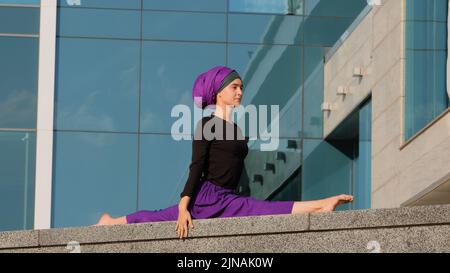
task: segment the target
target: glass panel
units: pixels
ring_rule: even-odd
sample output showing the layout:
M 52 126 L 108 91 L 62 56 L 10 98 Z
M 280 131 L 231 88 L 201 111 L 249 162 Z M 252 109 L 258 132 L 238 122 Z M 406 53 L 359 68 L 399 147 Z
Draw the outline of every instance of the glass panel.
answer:
M 188 0 L 190 1 L 182 0 L 143 0 L 143 5 L 144 9 L 167 10 L 192 11 L 202 11 L 221 12 L 225 12 L 227 5 L 227 0 Z
M 108 212 L 114 217 L 122 216 L 135 211 L 137 207 L 137 134 L 82 133 L 59 132 L 55 134 L 54 145 L 53 196 L 52 227 L 56 228 L 63 227 L 89 225 L 95 224 L 103 213 Z
M 179 203 L 179 196 L 183 189 L 187 180 L 189 173 L 189 167 L 191 159 L 192 147 L 192 140 L 184 140 L 176 141 L 169 135 L 152 135 L 142 134 L 140 137 L 140 174 L 139 197 L 139 209 L 151 210 L 162 209 Z
M 248 0 L 244 1 L 240 0 L 229 0 L 229 11 L 232 12 L 268 13 L 287 14 L 303 14 L 303 10 L 304 2 L 303 0 Z
M 344 32 L 350 25 L 353 22 L 354 18 L 328 18 L 306 17 L 304 25 L 304 43 L 310 45 L 333 46 Z
M 312 0 L 305 0 L 305 14 L 312 16 L 322 16 L 345 17 L 350 17 L 354 18 L 358 16 L 361 11 L 366 7 L 368 1 L 366 0 Z
M 22 38 L 0 37 L 0 73 L 1 77 L 0 84 L 0 128 L 36 128 L 36 113 L 37 109 L 36 100 L 37 93 L 38 49 L 38 38 Z
M 286 44 L 302 44 L 302 35 L 301 30 L 303 21 L 303 17 L 299 16 L 264 15 L 263 15 L 262 15 L 229 14 L 229 42 L 250 43 Z
M 300 201 L 301 199 L 301 173 L 299 172 L 295 172 L 297 173 L 287 180 L 269 199 L 269 200 L 276 201 Z
M 312 48 L 310 47 L 305 47 L 305 73 L 304 77 L 305 81 L 304 108 L 304 119 L 303 123 L 304 129 L 303 133 L 304 137 L 321 138 L 323 134 L 323 130 L 322 126 L 323 122 L 323 115 L 321 109 L 321 105 L 323 101 L 323 85 L 324 77 L 323 48 L 319 47 Z
M 93 7 L 96 8 L 109 8 L 132 9 L 140 9 L 141 7 L 141 0 L 58 0 L 58 6 L 67 6 L 91 8 Z
M 371 100 L 359 109 L 359 135 L 358 154 L 355 160 L 355 171 L 354 196 L 353 209 L 369 209 L 371 206 L 371 126 L 372 128 L 371 119 Z
M 303 172 L 302 183 L 302 200 L 312 200 L 325 198 L 340 194 L 350 194 L 352 182 L 352 160 L 341 151 L 328 142 L 320 140 L 304 139 L 304 145 L 303 164 L 302 168 Z M 348 204 L 338 207 L 338 210 L 342 210 L 349 209 L 351 205 Z M 352 149 L 351 143 L 340 143 L 347 146 L 348 150 Z
M 149 12 L 147 11 L 143 13 L 143 39 L 175 40 L 204 41 L 213 41 L 224 42 L 226 38 L 226 18 L 225 14 L 188 13 L 172 12 Z
M 21 5 L 38 5 L 40 4 L 40 0 L 0 0 L 0 4 L 7 4 L 16 5 L 14 4 Z
M 61 36 L 93 37 L 114 38 L 140 39 L 141 15 L 141 11 L 119 10 L 84 9 L 60 8 L 58 14 L 58 28 L 57 33 Z
M 449 105 L 449 97 L 446 84 L 447 78 L 447 38 L 448 34 L 447 25 L 448 1 L 436 0 L 426 1 L 406 0 L 406 31 L 405 90 L 405 139 L 409 139 L 445 110 Z M 427 20 L 427 21 L 417 22 L 411 20 Z
M 60 130 L 88 130 L 116 132 L 137 132 L 138 124 L 138 98 L 140 59 L 140 41 L 79 39 L 59 38 L 57 48 L 57 74 L 55 116 L 56 128 Z
M 39 8 L 12 7 L 0 7 L 0 33 L 15 34 L 39 34 L 39 19 L 40 17 L 39 12 L 40 12 Z
M 264 105 L 267 105 L 267 116 L 269 121 L 272 120 L 270 113 L 273 105 L 278 105 L 280 114 L 279 123 L 279 137 L 292 137 L 296 138 L 301 136 L 301 117 L 302 113 L 301 108 L 302 76 L 302 48 L 294 46 L 269 46 L 247 45 L 234 45 L 232 44 L 228 46 L 228 64 L 239 72 L 243 79 L 244 83 L 244 90 L 242 104 L 244 106 L 254 105 L 258 109 Z M 248 128 L 245 128 L 245 135 L 250 136 Z M 292 77 L 286 77 L 287 70 Z
M 257 199 L 266 200 L 290 200 L 300 200 L 300 193 L 299 184 L 300 182 L 299 171 L 301 163 L 301 139 L 281 139 L 273 138 L 268 141 L 263 141 L 260 139 L 254 140 L 250 140 L 248 144 L 249 152 L 245 160 L 244 169 L 239 182 L 239 194 L 251 196 Z M 266 146 L 271 146 L 274 150 L 268 151 Z
M 191 113 L 193 113 L 192 87 L 197 76 L 201 73 L 215 66 L 225 64 L 225 45 L 221 44 L 189 43 L 159 42 L 144 42 L 143 47 L 142 59 L 143 63 L 142 72 L 142 83 L 141 106 L 141 132 L 160 133 L 170 133 L 172 124 L 179 118 L 171 118 L 171 111 L 173 107 L 180 104 L 185 105 L 190 108 Z M 192 121 L 191 128 L 194 126 Z
M 406 50 L 406 81 L 405 108 L 406 122 L 405 135 L 407 140 L 412 136 L 427 125 L 431 121 L 448 107 L 448 96 L 446 88 L 446 67 L 447 51 L 418 51 Z
M 406 24 L 406 38 L 407 36 L 406 45 L 406 49 L 439 49 L 446 50 L 447 46 L 447 23 L 427 22 L 418 22 L 408 21 Z
M 36 133 L 28 132 L 0 132 L 0 193 L 0 216 L 2 220 L 0 222 L 0 231 L 28 229 L 32 229 L 34 225 L 34 204 L 35 172 L 35 153 L 36 149 L 35 145 Z
M 448 0 L 406 0 L 406 14 L 407 20 L 421 20 L 436 21 L 447 22 Z

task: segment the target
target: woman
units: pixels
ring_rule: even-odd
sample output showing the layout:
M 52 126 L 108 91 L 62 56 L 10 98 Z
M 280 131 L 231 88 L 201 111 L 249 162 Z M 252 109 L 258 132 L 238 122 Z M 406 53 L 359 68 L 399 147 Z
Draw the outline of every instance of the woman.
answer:
M 194 228 L 192 219 L 201 219 L 246 216 L 324 212 L 331 212 L 339 205 L 353 201 L 353 197 L 349 195 L 341 195 L 314 201 L 267 201 L 236 195 L 235 191 L 243 168 L 245 158 L 248 152 L 247 139 L 243 137 L 240 128 L 230 121 L 233 108 L 240 105 L 243 93 L 243 84 L 241 78 L 236 71 L 227 67 L 217 66 L 198 76 L 195 82 L 193 90 L 193 96 L 195 104 L 203 109 L 210 105 L 216 105 L 215 111 L 211 116 L 203 118 L 196 127 L 193 143 L 192 160 L 188 179 L 183 190 L 179 204 L 163 209 L 152 211 L 140 211 L 123 217 L 113 218 L 106 214 L 102 216 L 97 225 L 109 225 L 164 221 L 176 221 L 176 230 L 179 238 L 187 237 L 189 227 Z

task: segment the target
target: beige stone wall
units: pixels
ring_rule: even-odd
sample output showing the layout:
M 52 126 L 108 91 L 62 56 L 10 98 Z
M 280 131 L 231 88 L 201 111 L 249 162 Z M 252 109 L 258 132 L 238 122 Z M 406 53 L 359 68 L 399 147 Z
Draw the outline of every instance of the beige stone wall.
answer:
M 408 204 L 432 185 L 450 173 L 450 113 L 444 113 L 415 137 L 407 143 L 404 142 L 403 122 L 404 86 L 404 0 L 383 0 L 381 6 L 375 7 L 366 17 L 325 65 L 325 88 L 324 101 L 332 102 L 334 109 L 328 114 L 324 112 L 324 136 L 328 135 L 368 94 L 372 93 L 372 208 L 397 207 Z M 351 94 L 343 98 L 335 94 L 338 85 L 351 85 Z M 352 69 L 356 66 L 363 66 L 366 70 L 366 75 L 360 80 L 352 76 Z

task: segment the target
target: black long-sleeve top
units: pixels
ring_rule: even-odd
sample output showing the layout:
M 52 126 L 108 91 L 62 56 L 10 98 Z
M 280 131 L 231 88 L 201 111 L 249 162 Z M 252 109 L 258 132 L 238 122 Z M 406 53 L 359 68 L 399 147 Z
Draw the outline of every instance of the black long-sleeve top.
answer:
M 211 116 L 205 117 L 197 124 L 194 135 L 194 139 L 192 143 L 192 161 L 189 167 L 189 176 L 180 197 L 187 196 L 192 197 L 196 191 L 200 181 L 206 180 L 210 181 L 219 186 L 229 189 L 236 189 L 244 166 L 244 160 L 248 153 L 248 137 L 244 137 L 240 128 L 234 123 L 229 122 L 212 114 Z

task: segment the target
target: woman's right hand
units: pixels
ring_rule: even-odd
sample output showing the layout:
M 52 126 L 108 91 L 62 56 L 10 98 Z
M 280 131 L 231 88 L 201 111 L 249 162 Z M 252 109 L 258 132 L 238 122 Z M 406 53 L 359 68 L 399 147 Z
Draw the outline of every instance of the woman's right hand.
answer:
M 178 219 L 176 225 L 176 230 L 179 238 L 182 239 L 183 237 L 187 237 L 188 233 L 188 225 L 190 228 L 194 228 L 191 216 L 188 210 L 186 209 L 181 209 L 179 210 Z

